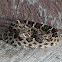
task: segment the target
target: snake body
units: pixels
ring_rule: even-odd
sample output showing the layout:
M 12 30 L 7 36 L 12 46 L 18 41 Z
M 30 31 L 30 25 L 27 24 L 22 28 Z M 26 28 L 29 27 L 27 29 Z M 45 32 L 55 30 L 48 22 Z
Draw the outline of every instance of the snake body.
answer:
M 20 20 L 18 20 L 12 23 L 11 24 L 6 31 L 2 36 L 2 38 L 5 42 L 15 46 L 21 46 L 33 48 L 40 48 L 49 47 L 55 45 L 59 43 L 59 40 L 60 36 L 58 30 L 50 26 L 35 22 L 26 20 L 22 21 Z

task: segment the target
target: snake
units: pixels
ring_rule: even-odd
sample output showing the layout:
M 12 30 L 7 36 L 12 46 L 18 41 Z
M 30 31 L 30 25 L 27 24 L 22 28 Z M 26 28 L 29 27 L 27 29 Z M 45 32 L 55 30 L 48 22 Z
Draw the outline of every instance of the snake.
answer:
M 40 23 L 27 20 L 17 20 L 13 22 L 8 26 L 8 27 L 6 31 L 2 34 L 2 38 L 4 42 L 5 40 L 5 42 L 14 46 L 20 46 L 32 48 L 41 48 L 50 47 L 54 45 L 57 45 L 59 43 L 60 35 L 57 29 L 51 26 L 44 24 L 42 24 Z

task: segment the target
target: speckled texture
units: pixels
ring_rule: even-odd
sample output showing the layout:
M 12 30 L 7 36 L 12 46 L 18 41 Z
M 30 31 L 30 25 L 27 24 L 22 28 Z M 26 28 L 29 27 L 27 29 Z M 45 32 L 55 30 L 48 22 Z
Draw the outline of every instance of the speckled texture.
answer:
M 33 21 L 40 22 L 41 23 L 50 25 L 56 28 L 60 31 L 61 31 L 62 34 L 62 20 L 61 22 L 62 18 L 62 0 L 48 0 L 50 1 L 46 0 L 34 0 L 36 1 L 32 0 L 1 0 L 0 3 L 0 18 L 4 19 L 3 20 L 2 23 L 5 27 L 5 22 L 3 21 L 7 20 L 9 22 L 12 20 L 16 21 L 14 20 L 18 19 L 22 20 L 26 19 L 27 21 L 27 19 Z M 1 30 L 0 28 L 0 32 L 1 34 Z M 1 23 L 1 19 L 0 21 Z
M 18 20 L 17 21 L 12 23 L 8 28 L 8 30 L 5 30 L 7 31 L 3 34 L 2 35 L 2 40 L 6 41 L 5 42 L 14 46 L 18 46 L 16 47 L 20 46 L 24 48 L 28 47 L 29 48 L 43 48 L 47 47 L 45 48 L 50 47 L 56 45 L 59 43 L 60 36 L 58 31 L 56 31 L 58 30 L 50 26 L 41 24 L 40 23 L 36 23 L 31 21 L 26 20 L 22 21 Z

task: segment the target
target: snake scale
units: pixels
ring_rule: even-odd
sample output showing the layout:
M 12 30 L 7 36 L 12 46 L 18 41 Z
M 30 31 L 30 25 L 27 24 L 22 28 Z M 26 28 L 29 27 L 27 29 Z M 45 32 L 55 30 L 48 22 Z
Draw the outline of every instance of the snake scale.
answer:
M 6 33 L 2 34 L 2 38 L 5 42 L 10 44 L 14 46 L 20 46 L 34 48 L 39 48 L 50 47 L 59 43 L 59 40 L 60 36 L 58 30 L 50 26 L 35 22 L 26 20 L 20 21 L 22 20 L 16 20 L 16 21 L 11 23 L 11 24 L 5 32 Z

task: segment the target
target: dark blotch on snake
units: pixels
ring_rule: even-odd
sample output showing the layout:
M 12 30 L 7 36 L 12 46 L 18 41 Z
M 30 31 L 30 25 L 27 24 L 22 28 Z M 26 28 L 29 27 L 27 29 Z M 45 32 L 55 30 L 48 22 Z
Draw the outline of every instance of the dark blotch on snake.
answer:
M 34 23 L 35 22 L 29 21 L 28 22 L 27 26 L 32 27 Z
M 38 43 L 42 43 L 42 40 L 39 38 L 35 38 L 35 39 Z
M 24 39 L 22 37 L 18 37 L 19 41 L 22 41 Z
M 53 37 L 58 37 L 57 33 L 53 33 L 52 36 Z
M 53 27 L 46 25 L 45 24 L 42 28 L 42 30 L 47 31 Z
M 26 39 L 28 42 L 32 42 L 32 38 L 28 38 Z
M 51 47 L 53 44 L 54 43 L 51 43 Z
M 12 44 L 15 42 L 13 41 L 9 42 Z
M 14 38 L 17 38 L 18 36 L 18 34 L 14 34 Z
M 31 37 L 36 38 L 38 33 L 35 29 L 31 29 L 32 33 Z
M 29 46 L 32 46 L 32 44 L 29 44 Z
M 52 30 L 52 34 L 53 33 L 57 32 L 57 29 L 53 28 Z
M 40 27 L 44 24 L 36 23 L 36 25 L 34 27 L 38 29 L 40 29 Z
M 21 45 L 20 41 L 19 43 L 18 41 L 18 45 Z

